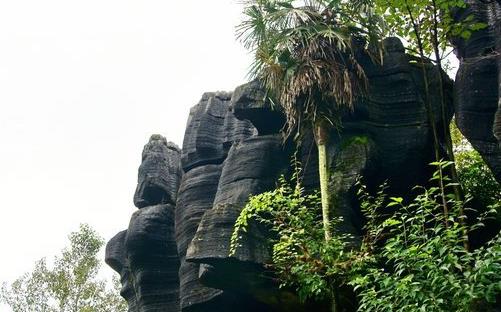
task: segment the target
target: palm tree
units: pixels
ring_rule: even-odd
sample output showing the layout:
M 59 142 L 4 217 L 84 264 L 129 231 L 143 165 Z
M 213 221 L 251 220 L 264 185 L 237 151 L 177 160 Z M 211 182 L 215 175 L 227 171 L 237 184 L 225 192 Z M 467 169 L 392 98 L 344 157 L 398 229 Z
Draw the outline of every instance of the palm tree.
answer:
M 283 130 L 285 139 L 295 132 L 300 133 L 306 129 L 312 129 L 318 150 L 320 186 L 321 191 L 323 222 L 326 242 L 331 238 L 328 181 L 328 157 L 326 147 L 330 130 L 334 127 L 339 129 L 341 112 L 352 109 L 355 97 L 365 91 L 366 77 L 362 68 L 355 57 L 355 53 L 378 41 L 376 36 L 375 17 L 371 12 L 370 0 L 347 1 L 343 0 L 287 0 L 283 1 L 269 0 L 246 0 L 244 14 L 246 18 L 237 29 L 239 37 L 247 48 L 254 52 L 255 59 L 250 71 L 251 76 L 260 79 L 269 93 L 272 103 L 283 111 L 286 117 L 286 124 Z

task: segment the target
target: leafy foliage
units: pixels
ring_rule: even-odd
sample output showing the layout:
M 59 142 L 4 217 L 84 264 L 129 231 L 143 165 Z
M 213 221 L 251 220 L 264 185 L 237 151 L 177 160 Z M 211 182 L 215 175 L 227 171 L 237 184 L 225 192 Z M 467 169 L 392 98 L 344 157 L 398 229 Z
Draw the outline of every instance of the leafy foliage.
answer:
M 247 231 L 250 222 L 259 222 L 267 226 L 275 236 L 270 242 L 272 250 L 272 266 L 281 281 L 281 285 L 295 288 L 301 300 L 312 298 L 322 299 L 329 298 L 333 295 L 335 285 L 341 280 L 345 270 L 343 266 L 349 255 L 344 252 L 349 236 L 340 234 L 333 237 L 328 242 L 324 241 L 324 236 L 321 215 L 321 204 L 318 194 L 305 194 L 299 185 L 293 188 L 281 177 L 279 185 L 275 190 L 251 197 L 248 204 L 244 208 L 236 222 L 231 241 L 231 253 L 234 254 L 239 245 L 243 233 Z M 335 224 L 341 220 L 335 218 L 331 224 Z
M 343 0 L 246 0 L 244 12 L 246 18 L 238 28 L 239 37 L 247 48 L 255 53 L 255 61 L 251 69 L 251 76 L 259 79 L 265 86 L 273 103 L 284 112 L 286 119 L 283 133 L 286 139 L 295 130 L 300 134 L 303 129 L 312 130 L 318 148 L 319 168 L 319 176 L 325 241 L 331 238 L 330 202 L 328 190 L 328 172 L 326 144 L 330 126 L 340 127 L 341 112 L 347 108 L 352 109 L 355 95 L 360 95 L 365 91 L 366 77 L 363 69 L 357 60 L 356 54 L 368 50 L 367 46 L 378 46 L 377 25 L 379 21 L 372 8 L 372 0 L 347 1 Z
M 22 276 L 13 282 L 10 286 L 4 283 L 0 295 L 0 299 L 11 307 L 14 312 L 49 312 L 56 311 L 63 312 L 67 311 L 78 312 L 100 312 L 107 311 L 112 312 L 127 311 L 127 306 L 124 300 L 118 296 L 119 282 L 114 280 L 114 290 L 107 289 L 105 281 L 96 279 L 101 265 L 97 255 L 104 243 L 102 238 L 86 224 L 82 224 L 78 232 L 74 232 L 69 235 L 70 246 L 62 251 L 61 255 L 56 257 L 52 268 L 48 267 L 45 259 L 40 260 L 36 263 L 33 271 Z
M 501 186 L 495 179 L 492 173 L 478 152 L 474 150 L 471 150 L 456 154 L 456 160 L 460 182 L 467 192 L 475 195 L 475 198 L 479 200 L 482 206 L 489 206 L 501 202 Z
M 461 133 L 453 121 L 451 124 L 451 132 L 454 145 L 454 150 L 459 179 L 466 193 L 471 194 L 478 200 L 481 206 L 486 207 L 497 203 L 501 203 L 501 185 L 497 182 L 492 173 L 478 152 L 474 150 L 470 143 L 467 140 Z
M 303 123 L 308 126 L 320 120 L 326 120 L 333 124 L 337 124 L 333 113 L 342 107 L 352 107 L 354 96 L 365 88 L 365 74 L 355 57 L 356 50 L 361 50 L 369 45 L 378 46 L 377 24 L 379 20 L 373 12 L 371 0 L 355 1 L 331 0 L 276 1 L 272 0 L 247 0 L 245 4 L 244 14 L 246 18 L 238 28 L 239 37 L 247 48 L 255 54 L 255 60 L 250 72 L 251 76 L 258 78 L 264 83 L 271 96 L 282 109 L 287 117 L 286 136 Z
M 486 27 L 486 24 L 475 21 L 473 15 L 468 16 L 465 20 L 461 21 L 454 20 L 454 12 L 465 8 L 466 4 L 464 0 L 376 0 L 376 12 L 384 18 L 387 26 L 385 35 L 389 35 L 398 36 L 404 39 L 409 45 L 409 50 L 418 54 L 418 50 L 422 48 L 424 55 L 430 55 L 434 53 L 435 46 L 443 52 L 449 50 L 451 37 L 460 37 L 466 40 L 471 36 L 472 32 Z
M 471 252 L 464 248 L 464 234 L 481 226 L 487 214 L 483 214 L 472 227 L 465 224 L 461 212 L 465 207 L 466 203 L 455 200 L 454 196 L 448 195 L 446 200 L 452 208 L 446 217 L 442 211 L 442 196 L 439 188 L 433 187 L 427 189 L 420 187 L 421 193 L 407 205 L 401 198 L 388 198 L 382 189 L 374 198 L 362 187 L 360 193 L 364 202 L 363 207 L 367 215 L 384 221 L 367 223 L 367 232 L 369 245 L 363 244 L 361 256 L 353 262 L 351 283 L 357 291 L 360 301 L 359 311 L 469 311 L 480 302 L 495 303 L 497 295 L 501 294 L 501 234 L 499 234 L 485 246 Z M 392 215 L 381 218 L 381 203 L 390 201 L 385 207 L 396 210 Z
M 231 253 L 235 252 L 244 233 L 252 222 L 259 222 L 266 225 L 275 236 L 269 242 L 273 251 L 271 267 L 275 270 L 283 286 L 295 287 L 300 298 L 330 299 L 335 301 L 336 289 L 340 286 L 348 284 L 353 287 L 359 299 L 359 311 L 472 311 L 474 306 L 493 304 L 501 293 L 501 233 L 486 245 L 476 250 L 468 250 L 464 245 L 465 234 L 483 225 L 483 221 L 493 213 L 493 209 L 483 214 L 471 226 L 466 224 L 462 211 L 467 209 L 469 200 L 459 201 L 439 187 L 415 187 L 419 194 L 407 204 L 401 197 L 388 197 L 384 184 L 375 195 L 371 195 L 364 186 L 360 184 L 361 207 L 367 219 L 365 230 L 366 234 L 360 248 L 354 248 L 349 235 L 338 233 L 325 243 L 323 239 L 318 195 L 304 194 L 299 185 L 292 189 L 282 177 L 278 189 L 251 197 L 237 221 L 231 241 Z M 451 164 L 447 162 L 438 162 L 433 164 L 443 169 Z M 335 219 L 333 223 L 334 229 L 341 220 Z M 445 189 L 451 189 L 446 178 Z M 444 213 L 444 200 L 449 209 Z M 440 175 L 436 173 L 433 179 L 439 179 Z

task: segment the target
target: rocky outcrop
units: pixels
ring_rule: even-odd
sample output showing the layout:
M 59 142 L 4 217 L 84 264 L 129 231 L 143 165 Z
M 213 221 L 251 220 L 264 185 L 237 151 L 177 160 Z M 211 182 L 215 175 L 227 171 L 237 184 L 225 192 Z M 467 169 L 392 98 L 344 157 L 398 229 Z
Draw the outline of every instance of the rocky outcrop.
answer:
M 336 207 L 336 213 L 343 218 L 343 222 L 339 225 L 340 229 L 353 235 L 357 244 L 363 232 L 363 219 L 358 203 L 356 192 L 356 182 L 359 177 L 363 177 L 366 184 L 373 189 L 387 181 L 388 185 L 387 193 L 401 195 L 408 194 L 414 185 L 426 185 L 434 169 L 427 164 L 435 160 L 432 129 L 427 113 L 424 81 L 421 68 L 412 57 L 406 54 L 402 42 L 396 38 L 388 38 L 383 41 L 385 53 L 382 65 L 370 62 L 368 58 L 362 56 L 361 60 L 368 78 L 368 90 L 366 95 L 358 99 L 352 113 L 347 113 L 343 118 L 343 127 L 340 132 L 334 131 L 330 134 L 329 155 L 332 155 L 330 162 L 331 176 L 329 189 L 331 194 L 332 207 Z M 441 104 L 438 92 L 440 82 L 434 71 L 427 70 L 431 103 L 436 127 L 439 133 L 443 133 Z M 443 73 L 443 79 L 446 87 L 445 94 L 446 114 L 445 119 L 448 123 L 452 117 L 452 81 Z M 441 155 L 446 152 L 441 148 Z M 431 67 L 431 63 L 424 66 Z
M 187 172 L 195 167 L 208 164 L 221 164 L 227 156 L 227 153 L 233 142 L 245 137 L 249 136 L 255 133 L 255 129 L 248 121 L 236 119 L 229 109 L 229 105 L 231 100 L 231 93 L 221 92 L 205 93 L 199 103 L 190 110 L 187 126 L 183 143 L 181 161 L 184 172 Z
M 228 310 L 238 302 L 233 295 L 224 294 L 220 289 L 207 287 L 201 284 L 199 277 L 200 264 L 186 261 L 186 254 L 188 247 L 196 233 L 201 219 L 206 212 L 212 209 L 224 163 L 229 151 L 234 143 L 256 134 L 256 130 L 248 120 L 239 120 L 230 112 L 231 93 L 218 92 L 214 93 L 205 93 L 199 103 L 191 109 L 184 140 L 181 161 L 184 174 L 178 196 L 176 208 L 176 229 L 177 245 L 181 263 L 179 274 L 180 280 L 180 306 L 183 311 L 206 311 L 208 306 L 217 306 L 220 311 Z
M 501 5 L 495 1 L 467 0 L 468 7 L 464 10 L 459 11 L 456 16 L 456 20 L 462 20 L 471 15 L 475 17 L 476 21 L 486 23 L 488 27 L 472 33 L 471 37 L 466 40 L 458 38 L 454 38 L 455 51 L 460 63 L 455 82 L 455 101 L 456 121 L 459 129 L 481 155 L 493 172 L 497 180 L 501 183 L 501 150 L 500 146 L 501 132 L 501 82 L 500 78 L 501 72 Z
M 238 119 L 250 121 L 258 131 L 259 135 L 262 135 L 278 133 L 284 125 L 285 119 L 281 113 L 275 109 L 272 108 L 272 104 L 267 99 L 267 95 L 262 85 L 257 79 L 246 84 L 240 86 L 236 88 L 233 94 L 231 102 L 231 109 L 233 113 Z
M 107 244 L 105 254 L 105 262 L 120 275 L 120 281 L 122 286 L 120 294 L 126 301 L 128 305 L 128 312 L 140 312 L 137 303 L 137 298 L 130 270 L 129 260 L 128 259 L 125 246 L 125 241 L 127 233 L 127 229 L 115 235 Z
M 122 296 L 127 299 L 131 312 L 156 311 L 328 311 L 321 303 L 301 303 L 292 291 L 279 288 L 273 274 L 264 269 L 270 260 L 270 251 L 265 243 L 268 232 L 258 224 L 251 225 L 235 255 L 229 256 L 230 238 L 235 221 L 249 197 L 274 188 L 280 175 L 290 176 L 294 169 L 290 161 L 294 154 L 303 164 L 301 176 L 307 191 L 318 187 L 317 152 L 311 136 L 305 135 L 296 154 L 294 143 L 284 142 L 279 132 L 284 122 L 284 117 L 267 102 L 261 85 L 255 81 L 238 87 L 233 93 L 217 92 L 204 94 L 200 102 L 191 109 L 181 152 L 161 137 L 155 135 L 145 147 L 134 203 L 141 209 L 133 215 L 128 230 L 120 233 L 107 244 L 106 262 L 121 274 Z M 332 175 L 329 187 L 336 210 L 344 219 L 338 230 L 354 234 L 354 244 L 359 243 L 363 221 L 355 193 L 355 184 L 360 175 L 371 188 L 389 180 L 389 193 L 408 193 L 414 185 L 426 183 L 433 169 L 427 164 L 434 160 L 433 136 L 426 109 L 424 81 L 421 68 L 405 52 L 402 44 L 396 37 L 385 40 L 385 57 L 383 65 L 373 64 L 367 56 L 359 56 L 369 79 L 367 94 L 356 101 L 354 111 L 343 115 L 343 129 L 332 131 L 328 148 Z M 440 79 L 429 69 L 430 97 L 437 127 L 441 133 L 442 116 L 448 122 L 452 116 L 452 83 L 444 74 L 441 78 L 445 84 L 446 117 L 442 115 L 438 94 Z
M 174 205 L 181 176 L 180 165 L 180 150 L 172 143 L 168 143 L 164 137 L 153 134 L 143 151 L 142 163 L 139 169 L 137 190 L 133 201 L 140 210 L 136 211 L 132 216 L 128 229 L 119 233 L 108 242 L 106 250 L 106 262 L 116 271 L 120 274 L 122 286 L 121 294 L 127 301 L 130 312 L 180 312 L 179 301 L 179 260 L 174 229 Z
M 134 198 L 134 204 L 139 208 L 165 203 L 175 204 L 181 176 L 180 159 L 180 150 L 174 143 L 167 142 L 165 138 L 159 135 L 153 135 L 150 139 L 149 143 L 145 145 L 142 155 L 142 162 L 138 171 L 138 183 Z
M 234 257 L 229 257 L 229 243 L 235 222 L 250 195 L 257 194 L 273 189 L 280 175 L 288 172 L 290 152 L 283 146 L 281 136 L 276 134 L 262 136 L 257 136 L 235 143 L 230 150 L 227 158 L 223 164 L 223 168 L 212 208 L 205 213 L 194 236 L 188 249 L 186 259 L 191 262 L 205 264 L 204 270 L 200 272 L 199 276 L 206 284 L 216 288 L 231 291 L 245 292 L 252 288 L 249 284 L 259 282 L 256 274 L 270 258 L 269 251 L 263 243 L 266 236 L 262 233 L 254 231 L 253 235 L 258 237 L 254 239 L 247 239 Z M 247 278 L 243 279 L 241 274 L 232 276 L 240 282 L 231 281 L 231 277 L 222 278 L 213 272 L 231 272 L 241 272 Z
M 143 208 L 132 215 L 125 241 L 125 247 L 135 291 L 138 310 L 142 312 L 179 312 L 179 280 L 178 275 L 179 263 L 174 232 L 174 206 L 170 204 L 163 204 Z

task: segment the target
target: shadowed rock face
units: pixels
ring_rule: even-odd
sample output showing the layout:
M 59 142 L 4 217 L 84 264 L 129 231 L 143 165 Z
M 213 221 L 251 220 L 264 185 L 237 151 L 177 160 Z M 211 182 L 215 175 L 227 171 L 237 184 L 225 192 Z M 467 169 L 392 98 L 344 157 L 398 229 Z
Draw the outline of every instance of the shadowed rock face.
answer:
M 237 118 L 243 120 L 249 120 L 256 128 L 259 134 L 262 135 L 277 133 L 284 126 L 285 119 L 280 112 L 273 110 L 262 85 L 257 79 L 251 82 L 240 86 L 236 88 L 233 94 L 231 102 L 231 109 Z
M 179 281 L 178 274 L 179 266 L 174 231 L 174 206 L 169 204 L 145 207 L 134 213 L 131 219 L 125 242 L 125 246 L 136 292 L 139 311 L 143 312 L 164 311 L 179 312 Z
M 176 229 L 177 247 L 181 262 L 179 274 L 180 282 L 180 303 L 182 311 L 209 311 L 208 307 L 217 307 L 218 311 L 231 311 L 235 304 L 242 299 L 217 289 L 207 287 L 201 284 L 199 278 L 200 264 L 187 262 L 185 258 L 188 246 L 195 234 L 204 213 L 212 208 L 224 162 L 233 144 L 255 134 L 256 130 L 249 121 L 237 119 L 230 110 L 231 93 L 218 92 L 216 93 L 205 93 L 199 103 L 191 109 L 183 144 L 181 161 L 184 174 L 179 191 L 176 208 Z
M 128 305 L 128 312 L 139 312 L 137 304 L 137 299 L 133 284 L 129 267 L 129 259 L 128 261 L 125 245 L 125 241 L 128 230 L 124 230 L 115 235 L 106 245 L 105 258 L 105 262 L 114 270 L 120 274 L 120 281 L 122 286 L 120 294 L 126 301 Z
M 369 81 L 369 93 L 366 99 L 357 105 L 352 123 L 348 120 L 346 126 L 348 134 L 353 126 L 356 133 L 362 127 L 363 131 L 374 141 L 375 146 L 371 168 L 372 172 L 368 180 L 373 180 L 379 184 L 388 179 L 391 187 L 402 194 L 415 185 L 424 185 L 428 180 L 428 163 L 434 160 L 433 143 L 431 126 L 427 116 L 425 101 L 425 89 L 421 66 L 411 62 L 412 58 L 405 54 L 403 46 L 398 38 L 388 38 L 384 41 L 385 51 L 383 65 L 366 66 L 366 71 Z M 431 105 L 440 141 L 443 133 L 441 105 L 439 98 L 439 78 L 429 64 L 427 69 L 429 85 Z M 452 118 L 452 81 L 442 72 L 445 87 L 444 99 L 447 108 L 445 117 L 447 124 Z
M 222 165 L 204 165 L 195 168 L 185 173 L 182 180 L 176 208 L 176 232 L 178 252 L 181 260 L 181 265 L 179 273 L 180 281 L 181 305 L 183 311 L 191 307 L 195 307 L 202 303 L 212 301 L 221 295 L 223 291 L 203 286 L 199 280 L 199 265 L 194 263 L 189 263 L 185 261 L 186 250 L 196 232 L 201 219 L 204 213 L 212 208 L 212 205 L 221 173 Z
M 488 24 L 487 28 L 474 32 L 468 40 L 457 39 L 453 40 L 460 63 L 455 82 L 455 102 L 456 120 L 458 127 L 473 146 L 482 156 L 493 172 L 497 180 L 501 183 L 501 150 L 500 146 L 501 132 L 501 99 L 500 95 L 501 55 L 501 7 L 499 3 L 494 1 L 467 0 L 468 8 L 458 13 L 456 19 L 461 20 L 472 14 L 477 20 Z
M 289 168 L 290 151 L 283 146 L 281 136 L 276 134 L 263 136 L 257 136 L 243 140 L 233 145 L 229 152 L 228 157 L 223 164 L 223 168 L 212 209 L 205 212 L 187 252 L 186 261 L 208 264 L 215 268 L 206 265 L 200 273 L 200 277 L 206 284 L 231 291 L 232 289 L 227 286 L 232 278 L 239 280 L 240 284 L 239 288 L 252 288 L 244 284 L 260 282 L 255 279 L 250 279 L 257 266 L 263 265 L 270 257 L 269 251 L 263 243 L 263 234 L 255 231 L 253 235 L 259 235 L 257 239 L 250 238 L 244 242 L 235 257 L 229 257 L 229 242 L 235 222 L 250 195 L 257 194 L 273 189 L 280 175 L 286 174 Z M 238 272 L 250 278 L 242 279 L 240 275 L 225 275 L 224 279 L 219 276 L 214 276 L 214 271 L 223 272 L 227 271 Z
M 181 160 L 183 170 L 186 172 L 195 167 L 208 164 L 221 164 L 227 156 L 227 153 L 233 142 L 243 138 L 254 134 L 256 130 L 248 121 L 239 121 L 229 110 L 229 106 L 231 99 L 231 93 L 221 92 L 214 93 L 205 93 L 199 103 L 191 108 L 184 139 Z

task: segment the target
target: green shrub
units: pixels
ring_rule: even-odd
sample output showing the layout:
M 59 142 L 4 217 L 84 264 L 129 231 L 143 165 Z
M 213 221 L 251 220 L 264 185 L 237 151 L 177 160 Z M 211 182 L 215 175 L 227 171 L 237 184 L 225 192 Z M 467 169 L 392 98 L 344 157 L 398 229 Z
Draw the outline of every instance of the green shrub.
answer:
M 473 195 L 481 207 L 486 207 L 501 202 L 501 185 L 497 182 L 492 173 L 478 152 L 474 150 L 470 143 L 461 133 L 455 124 L 455 122 L 451 122 L 451 134 L 454 146 L 455 161 L 459 179 L 465 193 Z
M 352 262 L 350 284 L 356 289 L 360 302 L 359 311 L 471 311 L 473 307 L 481 302 L 494 303 L 501 292 L 501 235 L 499 234 L 485 246 L 473 251 L 467 249 L 465 233 L 479 227 L 488 214 L 483 214 L 473 226 L 467 226 L 462 213 L 466 208 L 465 203 L 456 201 L 453 196 L 447 195 L 447 214 L 444 213 L 441 189 L 433 187 L 420 189 L 420 194 L 408 204 L 403 203 L 402 198 L 387 198 L 382 190 L 376 197 L 370 196 L 362 186 L 360 193 L 363 200 L 363 209 L 370 220 L 380 219 L 381 202 L 389 202 L 386 207 L 395 209 L 395 213 L 385 217 L 383 222 L 370 222 L 366 225 L 369 245 L 363 246 L 359 257 Z
M 478 152 L 474 150 L 467 150 L 456 153 L 456 161 L 459 179 L 465 192 L 469 194 L 473 194 L 481 206 L 485 207 L 492 205 L 501 201 L 501 186 L 495 179 L 492 173 Z
M 344 252 L 350 237 L 346 235 L 337 235 L 326 243 L 324 239 L 324 234 L 321 211 L 321 201 L 318 194 L 305 194 L 303 189 L 298 185 L 291 187 L 284 178 L 281 178 L 279 185 L 275 190 L 251 197 L 248 204 L 244 208 L 236 222 L 234 231 L 231 240 L 231 248 L 230 253 L 234 253 L 239 246 L 242 233 L 246 231 L 250 222 L 256 221 L 266 225 L 272 233 L 273 238 L 269 242 L 272 249 L 272 266 L 281 282 L 281 287 L 293 287 L 297 292 L 301 300 L 313 298 L 321 300 L 326 299 L 332 300 L 335 287 L 344 278 L 346 262 L 350 259 L 349 253 Z M 335 218 L 331 223 L 334 227 L 341 219 Z
M 347 284 L 352 286 L 359 299 L 359 311 L 470 311 L 481 303 L 494 303 L 501 292 L 501 233 L 483 247 L 472 251 L 467 248 L 466 233 L 481 226 L 488 213 L 482 214 L 472 227 L 467 225 L 462 215 L 468 203 L 455 200 L 453 195 L 443 195 L 445 190 L 434 187 L 426 188 L 418 187 L 419 195 L 407 204 L 399 197 L 388 198 L 383 185 L 373 197 L 361 184 L 360 189 L 361 207 L 367 218 L 366 233 L 361 247 L 356 249 L 349 243 L 352 239 L 349 235 L 338 233 L 327 243 L 324 239 L 321 217 L 321 207 L 318 195 L 305 194 L 300 186 L 292 187 L 282 178 L 277 189 L 252 197 L 237 220 L 231 242 L 231 253 L 235 252 L 242 234 L 253 221 L 265 224 L 274 236 L 269 242 L 273 251 L 271 264 L 283 286 L 294 287 L 300 298 L 329 299 L 336 305 L 339 287 Z M 450 163 L 437 161 L 436 166 L 447 167 Z M 334 232 L 341 219 L 336 219 L 332 222 Z

